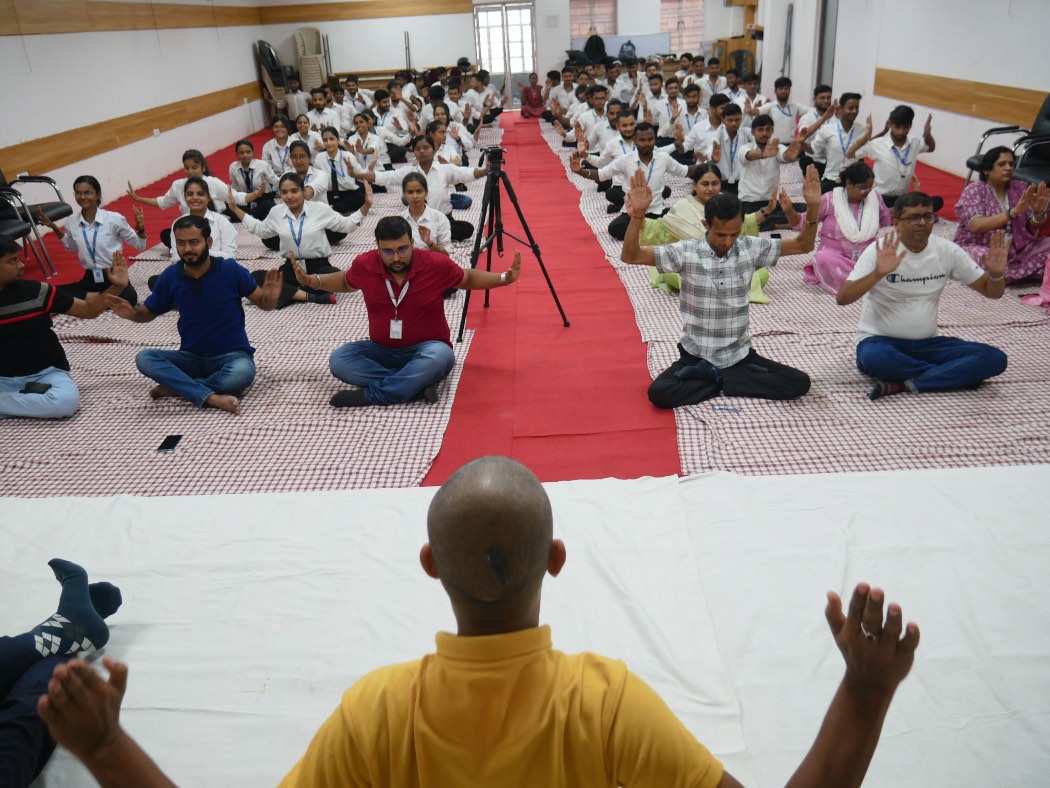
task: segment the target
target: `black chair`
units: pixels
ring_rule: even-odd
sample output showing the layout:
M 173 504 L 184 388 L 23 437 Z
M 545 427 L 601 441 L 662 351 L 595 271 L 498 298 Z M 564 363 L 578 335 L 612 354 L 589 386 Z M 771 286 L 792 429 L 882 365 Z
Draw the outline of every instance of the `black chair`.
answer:
M 985 141 L 991 137 L 1003 134 L 1017 134 L 1012 146 L 1016 164 L 1013 177 L 1035 184 L 1042 182 L 1050 182 L 1050 96 L 1048 94 L 1029 129 L 1019 126 L 996 127 L 988 130 L 981 137 L 975 155 L 967 159 L 968 174 L 967 183 L 971 181 L 974 173 L 979 171 Z
M 22 240 L 22 252 L 28 261 L 30 249 L 46 279 L 52 275 L 35 247 L 27 238 L 33 231 L 33 226 L 19 218 L 26 206 L 17 191 L 7 188 L 0 188 L 0 235 L 11 240 Z
M 18 218 L 29 223 L 39 252 L 34 248 L 34 253 L 38 260 L 43 257 L 50 271 L 45 270 L 45 278 L 58 273 L 37 228 L 40 223 L 39 218 L 42 212 L 52 223 L 67 218 L 73 214 L 73 207 L 65 202 L 54 180 L 45 176 L 23 175 L 13 181 L 8 182 L 0 170 L 0 189 L 11 189 L 18 197 L 17 202 L 20 206 L 17 210 Z M 43 184 L 48 186 L 54 191 L 57 201 L 33 203 L 27 203 L 16 185 Z

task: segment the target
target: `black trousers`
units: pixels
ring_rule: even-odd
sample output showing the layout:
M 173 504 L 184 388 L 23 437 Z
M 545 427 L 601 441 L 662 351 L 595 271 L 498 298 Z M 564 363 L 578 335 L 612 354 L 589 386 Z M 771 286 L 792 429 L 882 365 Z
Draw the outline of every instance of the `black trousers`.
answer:
M 387 150 L 391 163 L 396 163 L 405 162 L 407 157 L 407 146 L 398 145 L 388 142 L 387 143 Z
M 350 214 L 362 207 L 365 201 L 365 193 L 363 187 L 352 190 L 329 191 L 327 194 L 327 199 L 330 206 L 337 212 L 346 215 Z
M 768 231 L 776 229 L 778 225 L 782 225 L 787 223 L 787 218 L 782 210 L 778 205 L 772 213 L 768 214 L 758 227 L 760 231 Z M 742 208 L 744 216 L 764 208 L 768 205 L 768 200 L 764 201 L 742 201 Z M 800 213 L 806 210 L 805 204 L 793 204 L 793 208 Z
M 624 240 L 627 228 L 630 222 L 630 216 L 625 213 L 621 213 L 609 223 L 607 230 L 610 236 L 617 240 L 622 241 Z M 662 213 L 647 213 L 645 218 L 656 219 L 660 218 L 668 212 L 670 208 L 665 208 Z
M 466 240 L 472 237 L 474 233 L 474 227 L 471 223 L 459 220 L 453 218 L 452 213 L 446 215 L 451 225 L 451 237 L 453 241 L 461 241 Z
M 29 785 L 42 770 L 56 747 L 37 711 L 37 702 L 41 695 L 46 694 L 48 683 L 56 666 L 67 661 L 68 656 L 42 658 L 33 646 L 18 649 L 18 638 L 0 638 L 0 785 L 12 788 L 23 788 Z
M 263 194 L 258 200 L 243 206 L 243 210 L 257 220 L 263 221 L 276 203 L 276 199 L 273 193 Z M 232 223 L 240 223 L 240 220 L 229 207 L 222 212 Z
M 809 165 L 813 165 L 816 169 L 818 173 L 818 177 L 822 178 L 826 167 L 826 162 L 820 162 L 813 159 L 804 153 L 799 156 L 798 164 L 804 176 Z
M 821 181 L 821 193 L 823 194 L 831 191 L 840 185 L 839 182 L 824 178 Z
M 298 289 L 309 293 L 320 294 L 329 292 L 300 285 L 292 268 L 290 261 L 286 261 L 279 267 L 283 280 L 282 291 L 276 308 L 281 309 L 291 303 L 296 303 L 292 299 Z M 315 274 L 321 275 L 341 271 L 329 263 L 328 257 L 312 259 L 296 260 L 310 277 Z M 267 270 L 258 270 L 251 273 L 260 287 L 264 286 Z
M 83 278 L 78 282 L 60 285 L 56 287 L 76 298 L 85 299 L 89 293 L 98 293 L 107 290 L 110 286 L 108 271 L 103 271 L 104 281 L 96 284 L 92 271 L 85 271 Z M 137 305 L 138 299 L 136 290 L 130 284 L 120 292 L 120 297 L 127 301 L 133 306 Z
M 610 186 L 604 191 L 607 201 L 619 210 L 622 209 L 625 201 L 625 193 L 623 188 L 619 186 Z M 667 199 L 671 196 L 671 191 L 670 187 L 665 186 L 662 192 L 663 199 Z M 599 191 L 601 191 L 601 185 L 599 182 Z
M 901 195 L 882 195 L 883 201 L 888 208 L 892 208 Z M 931 195 L 931 199 L 933 204 L 933 209 L 935 213 L 940 211 L 944 204 L 944 200 L 938 196 Z
M 810 377 L 804 372 L 762 357 L 752 348 L 746 357 L 732 366 L 717 371 L 717 376 L 711 372 L 715 370 L 709 363 L 689 353 L 679 344 L 680 358 L 653 381 L 648 390 L 649 400 L 658 408 L 671 408 L 700 403 L 721 393 L 731 396 L 776 400 L 794 399 L 805 395 L 810 389 Z

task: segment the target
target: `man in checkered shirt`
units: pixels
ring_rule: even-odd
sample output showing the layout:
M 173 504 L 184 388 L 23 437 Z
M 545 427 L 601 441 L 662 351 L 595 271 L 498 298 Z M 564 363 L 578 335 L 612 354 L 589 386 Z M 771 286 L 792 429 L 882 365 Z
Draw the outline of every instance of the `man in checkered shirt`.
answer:
M 805 373 L 762 357 L 752 348 L 749 327 L 749 295 L 752 275 L 757 268 L 775 265 L 779 257 L 802 254 L 813 251 L 817 221 L 811 218 L 797 238 L 785 240 L 740 236 L 743 220 L 740 201 L 729 193 L 718 194 L 705 205 L 706 237 L 655 247 L 640 247 L 639 234 L 653 196 L 641 169 L 633 176 L 626 204 L 630 219 L 620 258 L 626 263 L 654 266 L 662 273 L 680 273 L 682 282 L 680 305 L 685 331 L 679 344 L 680 359 L 656 378 L 647 394 L 656 407 L 669 408 L 699 403 L 724 391 L 725 395 L 770 399 L 795 399 L 809 392 L 810 380 Z M 816 217 L 820 196 L 820 184 L 815 168 L 808 169 L 803 190 L 809 216 Z

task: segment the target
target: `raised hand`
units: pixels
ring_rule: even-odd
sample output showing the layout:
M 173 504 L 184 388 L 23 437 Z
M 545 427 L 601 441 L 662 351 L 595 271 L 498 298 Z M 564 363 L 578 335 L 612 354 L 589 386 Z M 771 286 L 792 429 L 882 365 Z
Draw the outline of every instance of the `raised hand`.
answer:
M 712 153 L 711 151 L 710 161 L 717 164 L 721 158 L 721 148 L 720 144 L 716 139 L 712 143 Z
M 672 122 L 677 120 L 681 114 L 682 110 L 682 105 L 676 101 L 672 106 L 671 114 L 671 118 Z
M 686 136 L 685 131 L 680 124 L 675 123 L 672 127 L 673 136 L 676 144 L 679 145 L 683 144 Z
M 397 117 L 393 117 L 390 122 L 393 127 L 398 130 L 402 130 L 402 125 Z
M 819 203 L 821 196 L 821 189 L 820 179 L 816 169 L 812 164 L 807 169 L 802 191 L 804 199 L 811 217 L 816 217 L 816 213 L 819 207 Z
M 134 200 L 138 200 L 139 196 L 129 180 L 127 183 L 127 194 Z
M 143 209 L 136 205 L 132 207 L 133 215 L 136 222 L 136 229 L 139 234 L 144 234 L 145 230 L 144 217 Z
M 126 690 L 128 670 L 126 666 L 107 656 L 102 661 L 110 673 L 108 682 L 103 680 L 87 662 L 76 659 L 57 665 L 48 684 L 47 693 L 39 699 L 37 706 L 39 715 L 46 724 L 53 739 L 82 760 L 89 760 L 105 747 L 112 746 L 122 734 L 119 722 L 120 706 Z
M 927 137 L 931 135 L 932 131 L 932 114 L 933 113 L 929 114 L 924 124 L 923 130 L 923 134 Z
M 289 262 L 293 272 L 299 285 L 308 287 L 315 283 L 299 265 L 293 252 L 289 252 Z
M 263 292 L 263 303 L 276 306 L 280 298 L 283 286 L 283 275 L 279 269 L 271 269 L 266 272 L 262 288 Z
M 575 173 L 579 173 L 582 172 L 582 166 L 580 153 L 578 151 L 574 151 L 570 156 L 570 170 Z
M 128 264 L 124 256 L 119 250 L 113 253 L 112 266 L 109 272 L 109 280 L 111 285 L 123 288 L 127 287 L 129 283 Z
M 652 192 L 648 184 L 643 170 L 637 169 L 630 181 L 630 187 L 625 196 L 625 209 L 632 218 L 644 218 L 653 199 Z
M 868 114 L 865 121 L 865 136 L 870 137 L 873 133 L 873 122 L 872 115 Z
M 878 696 L 891 695 L 911 669 L 920 637 L 918 625 L 910 623 L 904 628 L 901 607 L 892 603 L 883 617 L 884 592 L 863 583 L 857 585 L 850 600 L 848 611 L 844 616 L 841 599 L 835 592 L 829 592 L 825 615 L 834 639 L 846 663 L 846 684 L 853 690 Z
M 520 250 L 516 250 L 511 266 L 507 272 L 507 285 L 517 281 L 520 278 L 521 258 Z
M 989 275 L 997 278 L 1002 277 L 1005 273 L 1007 266 L 1010 241 L 1003 230 L 996 230 L 992 235 L 990 241 L 990 249 L 984 260 L 985 267 Z
M 103 298 L 109 308 L 117 315 L 122 318 L 132 320 L 136 309 L 126 300 L 104 292 Z
M 764 214 L 767 216 L 775 211 L 777 206 L 777 191 L 775 187 L 767 204 L 764 208 Z
M 449 163 L 448 159 L 443 156 L 439 155 L 436 158 L 439 163 L 443 164 L 447 164 Z
M 460 141 L 460 133 L 458 125 L 453 125 L 448 130 L 450 136 L 458 142 Z
M 644 110 L 643 118 L 645 123 L 652 124 L 653 122 L 653 115 L 651 110 L 646 106 Z
M 705 154 L 697 148 L 694 152 L 694 156 L 695 160 L 699 163 L 704 163 L 709 160 L 706 154 Z
M 57 230 L 57 225 L 46 215 L 41 208 L 38 212 L 38 216 L 37 223 L 47 227 L 52 230 Z
M 779 204 L 790 226 L 795 226 L 798 221 L 798 215 L 794 208 L 786 187 L 781 187 L 779 195 Z
M 418 225 L 418 232 L 421 240 L 428 248 L 431 244 L 431 231 L 427 226 L 423 225 Z
M 821 117 L 821 122 L 825 121 L 836 115 L 839 109 L 839 105 L 837 100 L 833 100 L 829 106 L 825 111 Z
M 363 187 L 365 195 L 365 200 L 359 211 L 363 215 L 367 215 L 373 203 L 373 193 L 372 182 L 366 179 L 363 183 Z M 373 161 L 372 168 L 375 166 Z
M 770 158 L 775 157 L 779 150 L 780 140 L 773 136 L 768 142 L 764 150 L 763 155 Z
M 899 243 L 899 236 L 896 230 L 891 230 L 877 241 L 877 249 L 875 270 L 881 277 L 896 270 L 907 254 L 907 249 L 902 247 L 900 252 L 897 251 Z
M 1036 189 L 1034 185 L 1029 185 L 1024 191 L 1020 199 L 1014 207 L 1013 214 L 1016 217 L 1026 212 L 1032 208 L 1036 200 Z
M 1050 204 L 1050 188 L 1046 183 L 1042 182 L 1037 186 L 1033 210 L 1038 214 L 1045 214 Z

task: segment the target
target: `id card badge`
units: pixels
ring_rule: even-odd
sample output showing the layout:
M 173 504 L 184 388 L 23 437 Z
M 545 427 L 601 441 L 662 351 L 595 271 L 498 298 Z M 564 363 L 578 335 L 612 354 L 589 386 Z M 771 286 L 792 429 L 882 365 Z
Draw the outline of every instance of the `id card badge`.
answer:
M 390 322 L 390 339 L 398 340 L 402 339 L 402 330 L 403 322 L 399 319 L 392 319 Z
M 100 269 L 95 269 L 92 271 L 95 284 L 100 284 L 105 281 L 104 272 Z

